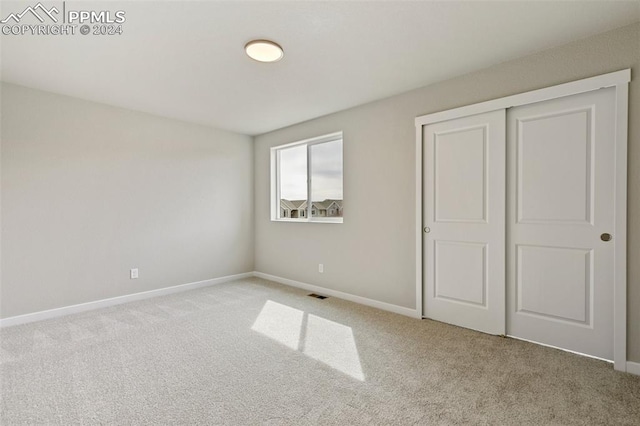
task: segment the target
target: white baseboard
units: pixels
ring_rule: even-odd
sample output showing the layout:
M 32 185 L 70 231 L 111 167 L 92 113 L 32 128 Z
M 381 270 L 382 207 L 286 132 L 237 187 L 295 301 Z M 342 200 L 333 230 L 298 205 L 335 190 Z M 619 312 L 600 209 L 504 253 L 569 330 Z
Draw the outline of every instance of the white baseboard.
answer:
M 286 285 L 299 288 L 313 292 L 342 299 L 364 305 L 369 306 L 383 310 L 392 312 L 414 318 L 419 318 L 418 314 L 416 310 L 363 297 L 347 293 L 297 281 L 276 276 L 254 271 L 254 276 Z
M 631 374 L 638 375 L 640 376 L 640 363 L 633 362 L 631 361 L 627 361 L 626 366 L 626 371 Z
M 84 303 L 27 314 L 0 319 L 0 327 L 6 327 L 59 317 L 68 315 L 112 306 L 135 301 L 181 292 L 223 283 L 231 281 L 254 276 L 252 272 L 238 274 L 195 282 L 153 290 L 126 295 Z

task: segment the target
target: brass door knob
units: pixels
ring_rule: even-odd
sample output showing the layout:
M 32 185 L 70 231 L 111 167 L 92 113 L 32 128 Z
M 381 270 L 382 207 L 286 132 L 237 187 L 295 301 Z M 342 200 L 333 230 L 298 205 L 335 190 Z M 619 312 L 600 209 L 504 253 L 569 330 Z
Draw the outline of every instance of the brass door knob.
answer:
M 602 233 L 600 237 L 602 241 L 603 241 L 607 242 L 612 240 L 612 235 L 608 233 Z

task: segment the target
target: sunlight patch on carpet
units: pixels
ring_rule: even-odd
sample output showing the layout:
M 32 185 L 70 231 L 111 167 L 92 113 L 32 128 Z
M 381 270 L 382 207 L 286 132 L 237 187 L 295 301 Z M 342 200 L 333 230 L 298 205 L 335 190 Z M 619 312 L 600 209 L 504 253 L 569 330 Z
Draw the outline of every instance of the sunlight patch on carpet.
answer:
M 300 342 L 300 332 L 302 325 L 304 312 L 300 310 L 268 300 L 265 304 L 253 325 L 252 330 L 256 331 L 294 350 L 298 350 Z
M 275 302 L 268 300 L 263 307 L 252 327 L 253 330 L 309 357 L 325 364 L 336 370 L 360 381 L 365 380 L 352 328 L 342 324 Z

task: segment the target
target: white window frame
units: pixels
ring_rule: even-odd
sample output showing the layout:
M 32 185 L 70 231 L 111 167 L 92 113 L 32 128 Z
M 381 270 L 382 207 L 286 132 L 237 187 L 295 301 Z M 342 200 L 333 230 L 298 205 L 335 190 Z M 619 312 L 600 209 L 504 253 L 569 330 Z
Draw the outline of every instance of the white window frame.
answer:
M 291 143 L 275 146 L 270 148 L 271 166 L 271 210 L 270 215 L 271 221 L 285 222 L 322 223 L 343 223 L 343 217 L 313 217 L 311 213 L 312 207 L 311 194 L 312 196 L 312 175 L 311 146 L 341 140 L 343 144 L 343 152 L 344 146 L 343 131 L 332 133 Z M 280 218 L 279 215 L 281 194 L 280 193 L 280 154 L 281 150 L 302 145 L 306 145 L 307 153 L 307 204 L 304 217 L 294 218 Z M 343 157 L 343 174 L 344 172 L 344 155 Z M 344 176 L 343 178 L 343 192 L 344 190 Z

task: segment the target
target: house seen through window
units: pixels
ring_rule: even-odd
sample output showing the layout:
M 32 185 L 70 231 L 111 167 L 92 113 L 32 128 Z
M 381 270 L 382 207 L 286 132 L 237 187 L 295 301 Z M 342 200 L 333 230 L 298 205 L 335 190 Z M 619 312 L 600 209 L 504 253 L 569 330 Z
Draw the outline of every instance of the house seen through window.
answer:
M 280 220 L 314 222 L 342 222 L 343 212 L 343 139 L 342 132 L 272 148 L 272 220 Z

